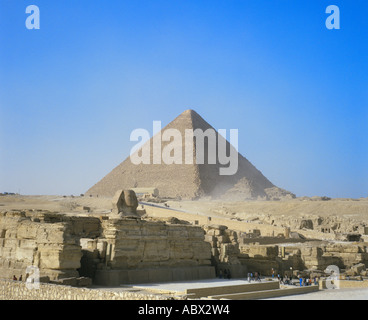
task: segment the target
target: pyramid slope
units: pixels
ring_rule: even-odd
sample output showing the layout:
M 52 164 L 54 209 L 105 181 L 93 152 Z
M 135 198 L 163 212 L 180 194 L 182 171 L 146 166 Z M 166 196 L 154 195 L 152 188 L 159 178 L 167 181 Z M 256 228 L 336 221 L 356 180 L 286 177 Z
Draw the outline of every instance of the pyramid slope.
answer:
M 272 188 L 277 188 L 258 170 L 245 158 L 238 153 L 238 170 L 236 174 L 227 176 L 218 174 L 220 167 L 224 167 L 217 160 L 215 164 L 193 164 L 142 164 L 136 165 L 132 163 L 129 157 L 115 168 L 100 181 L 86 192 L 87 195 L 96 195 L 109 197 L 113 196 L 116 190 L 133 188 L 154 187 L 159 190 L 160 196 L 165 197 L 179 197 L 185 199 L 189 199 L 207 196 L 220 197 L 230 190 L 240 181 L 247 181 L 250 189 L 243 193 L 243 199 L 268 198 L 265 189 Z M 211 125 L 206 122 L 200 115 L 193 110 L 186 110 L 166 126 L 162 131 L 169 129 L 178 129 L 184 138 L 185 129 L 201 129 L 204 131 L 210 128 L 214 129 Z M 150 144 L 151 148 L 151 163 L 153 163 L 153 137 L 145 144 Z M 196 149 L 196 145 L 194 141 L 193 146 L 193 154 L 195 155 Z M 162 142 L 162 150 L 168 142 Z M 228 149 L 230 146 L 229 142 L 226 141 Z M 185 147 L 183 144 L 182 149 L 184 154 Z M 205 151 L 208 147 L 205 143 Z

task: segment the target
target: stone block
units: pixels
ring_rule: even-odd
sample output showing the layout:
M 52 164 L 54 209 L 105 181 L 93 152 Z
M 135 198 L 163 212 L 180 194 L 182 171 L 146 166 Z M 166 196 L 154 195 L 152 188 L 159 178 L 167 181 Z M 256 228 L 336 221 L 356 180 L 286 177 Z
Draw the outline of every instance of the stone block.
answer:
M 34 255 L 36 251 L 36 248 L 22 248 L 18 247 L 16 250 L 15 255 L 15 259 L 25 261 L 29 263 L 31 265 L 33 261 Z
M 77 286 L 78 282 L 76 277 L 71 277 L 73 278 L 65 278 L 52 281 L 50 282 L 52 283 L 61 285 L 72 286 Z
M 79 243 L 80 241 L 80 245 L 83 250 L 92 251 L 98 250 L 97 249 L 97 239 L 84 238 L 80 238 Z
M 211 254 L 214 256 L 218 256 L 220 253 L 219 249 L 217 248 L 212 248 L 211 250 Z
M 229 237 L 227 236 L 229 235 L 223 234 L 225 235 L 221 235 L 217 237 L 218 242 L 223 243 L 229 243 L 230 241 Z
M 147 269 L 143 269 L 141 270 L 137 269 L 135 270 L 128 270 L 128 283 L 132 284 L 136 284 L 147 283 L 151 282 L 150 279 L 150 275 L 148 270 Z
M 211 243 L 215 243 L 217 242 L 217 238 L 211 235 L 206 234 L 204 240 Z
M 198 262 L 199 266 L 210 266 L 211 264 L 211 260 L 207 259 L 199 259 Z
M 187 231 L 189 239 L 194 239 L 203 240 L 204 238 L 205 233 L 203 229 L 202 228 L 193 226 L 194 227 L 188 226 L 187 227 Z
M 80 287 L 90 287 L 92 284 L 92 279 L 88 277 L 81 277 L 77 278 L 77 286 Z
M 107 245 L 107 241 L 103 239 L 98 239 L 97 241 L 96 248 L 99 253 L 99 255 L 101 259 L 105 259 L 106 255 Z
M 357 264 L 353 266 L 352 267 L 351 269 L 357 274 L 359 275 L 362 271 L 366 269 L 366 268 L 365 264 L 361 263 Z
M 173 281 L 184 281 L 188 280 L 187 274 L 186 273 L 185 268 L 172 268 L 172 275 Z
M 215 268 L 211 266 L 202 266 L 198 268 L 198 279 L 212 279 L 216 277 L 215 270 Z
M 318 247 L 303 247 L 305 248 L 301 248 L 301 252 L 302 256 L 309 256 L 318 258 L 322 256 L 323 255 L 323 251 L 322 248 Z
M 20 239 L 35 239 L 37 236 L 38 228 L 36 228 L 40 225 L 30 222 L 32 221 L 26 221 L 26 222 L 19 224 L 17 230 L 17 238 Z
M 209 243 L 205 242 L 196 242 L 192 244 L 193 252 L 193 258 L 196 259 L 210 259 L 211 257 L 211 246 Z
M 168 272 L 168 270 L 166 269 L 162 269 L 158 268 L 160 269 L 149 269 L 148 273 L 149 277 L 149 282 L 169 282 L 173 281 L 172 272 Z
M 183 239 L 188 239 L 188 232 L 186 227 L 170 227 L 172 228 L 168 228 L 167 235 L 170 238 L 178 239 L 179 238 L 185 240 Z
M 164 261 L 170 259 L 169 244 L 167 240 L 152 240 L 154 241 L 149 241 L 145 242 L 143 257 L 143 260 L 148 261 Z
M 190 243 L 187 241 L 169 241 L 169 247 L 170 259 L 176 260 L 183 259 L 193 259 L 194 257 L 194 246 Z
M 142 226 L 141 235 L 145 237 L 154 238 L 166 238 L 168 235 L 168 226 L 167 226 L 163 223 L 158 222 L 158 223 L 153 222 L 155 223 L 149 222 L 151 223 L 147 223 Z M 171 227 L 174 228 L 174 226 Z
M 94 279 L 93 283 L 97 285 L 110 286 L 117 286 L 121 284 L 128 283 L 128 281 L 123 281 L 128 278 L 127 270 L 125 274 L 126 278 L 123 277 L 124 273 L 119 270 L 96 270 L 96 271 Z
M 194 267 L 198 266 L 198 262 L 197 260 L 189 259 L 179 259 L 181 260 L 176 260 L 172 261 L 171 267 Z
M 79 246 L 59 245 L 52 245 L 50 246 L 43 246 L 39 248 L 40 256 L 40 267 L 47 269 L 76 269 L 80 268 L 80 262 L 82 255 L 81 249 Z

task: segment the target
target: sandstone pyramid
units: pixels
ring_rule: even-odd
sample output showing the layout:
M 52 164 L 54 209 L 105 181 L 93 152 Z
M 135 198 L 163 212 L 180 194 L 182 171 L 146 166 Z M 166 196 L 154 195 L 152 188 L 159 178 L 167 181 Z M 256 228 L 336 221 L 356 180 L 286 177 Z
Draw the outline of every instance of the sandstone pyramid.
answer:
M 130 157 L 121 163 L 101 180 L 87 191 L 85 195 L 112 197 L 118 189 L 143 188 L 157 188 L 161 197 L 191 199 L 206 197 L 220 198 L 232 200 L 263 199 L 290 197 L 296 197 L 289 192 L 275 186 L 243 156 L 236 152 L 238 159 L 238 171 L 233 175 L 220 175 L 219 170 L 223 166 L 217 160 L 215 164 L 196 164 L 195 160 L 190 164 L 153 164 L 153 160 L 149 164 L 133 164 Z M 164 128 L 158 134 L 168 129 L 178 129 L 184 138 L 186 129 L 200 129 L 204 131 L 208 129 L 213 129 L 218 137 L 217 131 L 193 110 L 186 110 Z M 150 145 L 150 158 L 153 159 L 153 137 L 145 143 Z M 193 143 L 193 153 L 195 156 L 197 146 L 194 138 Z M 162 142 L 162 149 L 169 143 L 170 142 Z M 226 141 L 227 151 L 232 146 Z M 183 143 L 183 156 L 184 154 L 185 143 Z M 141 152 L 143 147 L 136 152 Z M 207 142 L 204 149 L 207 150 Z

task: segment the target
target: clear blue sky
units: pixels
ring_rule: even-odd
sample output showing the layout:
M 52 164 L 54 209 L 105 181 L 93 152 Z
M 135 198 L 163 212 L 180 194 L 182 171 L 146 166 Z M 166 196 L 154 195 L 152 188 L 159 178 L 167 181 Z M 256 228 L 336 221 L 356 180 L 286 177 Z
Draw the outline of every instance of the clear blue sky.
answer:
M 217 129 L 239 129 L 239 151 L 276 185 L 291 191 L 299 196 L 368 197 L 368 2 L 364 0 L 273 0 L 109 0 L 105 1 L 77 0 L 0 0 L 0 191 L 19 192 L 26 194 L 82 194 L 128 156 L 135 143 L 129 141 L 130 132 L 137 128 L 151 129 L 153 120 L 161 120 L 164 126 L 186 109 L 192 108 Z M 341 30 L 329 30 L 325 27 L 326 7 L 332 4 L 340 6 Z M 35 3 L 40 9 L 40 30 L 27 30 L 25 7 Z

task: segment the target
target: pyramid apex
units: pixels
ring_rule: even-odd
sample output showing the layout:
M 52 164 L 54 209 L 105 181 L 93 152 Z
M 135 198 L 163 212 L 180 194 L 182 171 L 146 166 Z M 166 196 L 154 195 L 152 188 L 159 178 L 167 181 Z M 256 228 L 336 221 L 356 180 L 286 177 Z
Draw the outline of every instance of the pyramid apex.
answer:
M 196 114 L 198 113 L 194 110 L 192 109 L 188 109 L 186 110 L 182 113 L 183 115 L 188 114 Z

